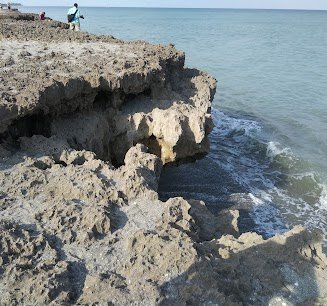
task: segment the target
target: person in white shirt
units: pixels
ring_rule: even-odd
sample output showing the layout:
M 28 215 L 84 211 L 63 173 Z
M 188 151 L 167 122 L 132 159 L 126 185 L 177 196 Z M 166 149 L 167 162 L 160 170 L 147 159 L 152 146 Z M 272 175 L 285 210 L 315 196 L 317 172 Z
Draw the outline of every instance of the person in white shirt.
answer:
M 80 19 L 84 19 L 84 16 L 80 14 L 77 3 L 75 3 L 74 6 L 69 9 L 67 13 L 68 21 L 68 22 L 70 25 L 70 29 L 76 31 L 80 31 Z

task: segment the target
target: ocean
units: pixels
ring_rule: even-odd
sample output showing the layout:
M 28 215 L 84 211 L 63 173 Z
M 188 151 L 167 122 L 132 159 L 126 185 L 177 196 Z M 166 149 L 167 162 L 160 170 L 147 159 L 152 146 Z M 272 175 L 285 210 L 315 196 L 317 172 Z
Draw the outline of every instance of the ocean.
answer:
M 207 157 L 192 164 L 164 169 L 160 186 L 161 198 L 178 195 L 204 200 L 214 212 L 223 207 L 234 207 L 241 210 L 241 226 L 243 230 L 253 229 L 267 237 L 284 231 L 296 225 L 302 225 L 310 229 L 319 228 L 327 234 L 327 37 L 327 11 L 245 10 L 211 9 L 82 8 L 80 12 L 86 17 L 82 22 L 82 30 L 98 34 L 109 34 L 124 40 L 142 40 L 164 44 L 173 43 L 178 49 L 186 51 L 186 65 L 206 71 L 218 79 L 217 93 L 213 104 L 214 130 L 211 135 L 211 152 Z M 22 7 L 21 11 L 32 12 L 46 11 L 46 16 L 66 22 L 67 7 Z

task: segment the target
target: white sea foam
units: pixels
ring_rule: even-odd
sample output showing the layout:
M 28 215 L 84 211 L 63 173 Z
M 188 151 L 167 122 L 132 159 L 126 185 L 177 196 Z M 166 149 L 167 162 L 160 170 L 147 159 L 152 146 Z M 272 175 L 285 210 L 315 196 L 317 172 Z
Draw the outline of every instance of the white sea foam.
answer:
M 322 208 L 327 211 L 327 186 L 325 185 L 321 185 L 322 189 L 322 192 L 319 200 L 321 208 Z
M 283 154 L 284 155 L 292 156 L 293 154 L 290 148 L 283 148 L 278 142 L 270 141 L 269 143 L 268 141 L 267 147 L 266 154 L 269 159 L 270 157 L 270 160 L 273 160 L 275 157 Z
M 327 235 L 327 190 L 326 185 L 321 185 L 317 179 L 317 174 L 311 171 L 302 171 L 306 168 L 293 169 L 293 161 L 299 160 L 292 152 L 290 148 L 283 147 L 280 143 L 273 141 L 265 142 L 264 139 L 260 139 L 263 128 L 259 123 L 253 120 L 234 118 L 220 111 L 214 111 L 214 118 L 215 127 L 211 137 L 213 145 L 209 157 L 225 170 L 229 172 L 233 179 L 247 190 L 253 203 L 252 216 L 258 231 L 269 236 L 279 233 L 290 227 L 299 224 L 309 228 L 321 228 Z M 289 173 L 281 173 L 282 169 L 278 171 L 272 167 L 272 162 L 279 156 L 287 158 L 284 162 L 288 169 Z M 264 148 L 265 159 L 257 159 L 255 146 Z M 296 181 L 307 180 L 307 181 L 297 183 L 300 193 L 290 192 L 287 188 L 293 186 Z M 307 202 L 301 197 L 303 191 L 303 196 L 307 195 L 317 199 L 314 205 Z M 312 184 L 315 188 L 307 192 L 305 188 L 311 188 L 306 184 Z M 318 193 L 322 190 L 320 197 Z M 273 178 L 276 173 L 276 179 Z
M 232 133 L 239 132 L 243 132 L 245 136 L 246 135 L 249 136 L 254 134 L 260 132 L 262 128 L 261 127 L 259 123 L 253 120 L 246 119 L 240 118 L 234 118 L 229 116 L 223 112 L 218 110 L 213 110 L 213 117 L 215 118 L 219 118 L 219 120 L 215 120 L 215 123 L 216 131 L 219 131 L 220 136 L 227 136 L 231 134 Z
M 253 210 L 251 214 L 255 221 L 257 225 L 257 230 L 269 236 L 272 236 L 284 232 L 289 227 L 285 223 L 280 216 L 280 212 L 278 208 L 274 205 L 272 205 L 271 196 L 266 193 L 260 194 L 260 198 L 250 193 L 250 197 L 254 204 Z M 263 200 L 265 197 L 270 200 Z

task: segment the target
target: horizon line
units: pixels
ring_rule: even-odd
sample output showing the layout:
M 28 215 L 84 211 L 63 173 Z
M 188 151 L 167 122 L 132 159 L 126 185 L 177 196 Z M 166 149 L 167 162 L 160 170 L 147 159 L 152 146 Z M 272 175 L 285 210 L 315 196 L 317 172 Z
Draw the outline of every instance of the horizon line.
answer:
M 248 8 L 242 7 L 238 8 L 222 7 L 163 7 L 159 6 L 157 7 L 135 6 L 81 6 L 79 7 L 90 8 L 132 8 L 153 9 L 199 9 L 228 10 L 275 10 L 296 11 L 327 11 L 327 9 L 321 9 L 299 8 Z M 22 3 L 21 7 L 62 7 L 66 8 L 71 6 L 55 5 L 48 5 L 44 6 L 40 5 L 23 5 Z

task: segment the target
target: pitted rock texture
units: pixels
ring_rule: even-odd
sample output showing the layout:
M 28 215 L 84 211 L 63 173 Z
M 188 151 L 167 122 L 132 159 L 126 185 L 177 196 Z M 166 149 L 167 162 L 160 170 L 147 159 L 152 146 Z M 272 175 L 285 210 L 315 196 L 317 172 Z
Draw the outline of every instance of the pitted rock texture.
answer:
M 209 211 L 203 202 L 174 197 L 165 202 L 159 200 L 157 190 L 163 164 L 205 152 L 208 146 L 207 139 L 211 124 L 209 110 L 216 82 L 208 75 L 184 68 L 184 56 L 172 47 L 158 47 L 139 42 L 126 43 L 110 38 L 66 31 L 66 25 L 53 21 L 39 22 L 31 15 L 13 14 L 14 18 L 0 18 L 6 34 L 1 43 L 0 88 L 1 92 L 0 191 L 0 305 L 249 305 L 327 305 L 327 260 L 321 249 L 321 234 L 317 232 L 310 233 L 298 227 L 289 232 L 267 240 L 254 233 L 240 234 L 237 226 L 238 211 L 222 211 L 217 217 Z M 76 48 L 76 54 L 66 49 L 73 44 Z
M 52 245 L 51 239 L 41 234 L 25 225 L 19 225 L 11 223 L 5 223 L 1 220 L 0 229 L 0 260 L 1 264 L 0 273 L 1 283 L 0 290 L 1 296 L 0 301 L 1 305 L 38 305 L 51 303 L 59 303 L 72 302 L 76 299 L 82 279 L 77 279 L 78 274 L 74 273 L 74 263 L 61 260 L 59 254 Z
M 208 152 L 209 148 L 207 136 L 212 127 L 210 109 L 215 90 L 216 81 L 207 74 L 184 67 L 185 55 L 171 46 L 156 46 L 143 42 L 124 42 L 111 37 L 97 36 L 85 33 L 74 33 L 66 29 L 64 24 L 49 20 L 44 22 L 8 19 L 0 19 L 4 35 L 1 41 L 0 54 L 0 132 L 1 138 L 15 140 L 23 136 L 32 136 L 37 133 L 46 136 L 57 136 L 66 140 L 76 149 L 86 149 L 94 152 L 101 158 L 121 164 L 128 149 L 137 143 L 143 143 L 165 163 Z
M 165 202 L 159 200 L 156 192 L 162 164 L 158 157 L 147 152 L 146 147 L 140 144 L 130 149 L 126 155 L 124 165 L 115 169 L 110 163 L 99 160 L 90 152 L 71 149 L 59 141 L 56 149 L 56 138 L 49 139 L 41 136 L 24 139 L 24 147 L 32 150 L 20 151 L 1 160 L 0 183 L 1 188 L 0 199 L 0 256 L 1 260 L 0 279 L 0 305 L 42 305 L 46 304 L 85 305 L 96 304 L 135 305 L 201 305 L 206 304 L 229 305 L 324 305 L 327 301 L 326 282 L 327 260 L 321 249 L 322 236 L 319 232 L 309 233 L 298 227 L 285 234 L 266 240 L 254 233 L 239 234 L 237 226 L 238 211 L 224 211 L 218 216 L 212 215 L 203 202 L 173 198 Z

